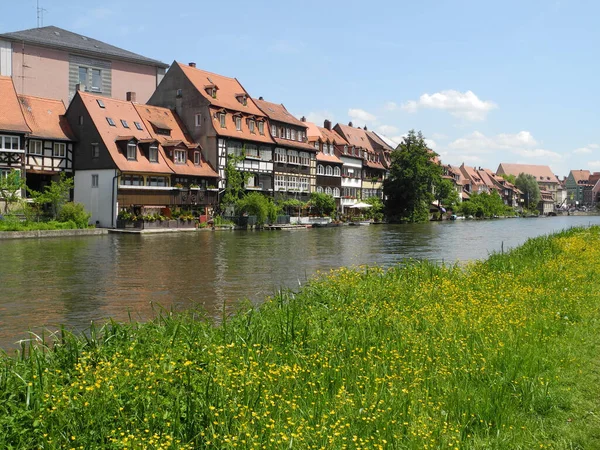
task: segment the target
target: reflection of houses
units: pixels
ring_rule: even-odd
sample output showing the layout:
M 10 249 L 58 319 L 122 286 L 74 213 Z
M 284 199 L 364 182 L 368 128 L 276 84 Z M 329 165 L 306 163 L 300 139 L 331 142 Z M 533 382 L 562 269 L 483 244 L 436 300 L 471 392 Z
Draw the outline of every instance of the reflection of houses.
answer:
M 81 90 L 109 97 L 124 99 L 127 91 L 137 91 L 139 101 L 145 102 L 156 88 L 168 65 L 85 36 L 52 26 L 43 27 L 2 34 L 0 36 L 0 75 L 12 76 L 15 81 L 15 88 L 19 94 L 60 99 L 67 104 L 74 97 L 78 83 Z
M 68 108 L 66 116 L 78 141 L 75 152 L 75 201 L 80 202 L 92 213 L 92 222 L 104 227 L 114 227 L 118 209 L 140 207 L 160 209 L 174 206 L 191 208 L 197 205 L 209 205 L 216 201 L 216 195 L 211 191 L 189 189 L 194 180 L 201 186 L 216 181 L 217 175 L 201 157 L 200 148 L 189 139 L 172 111 L 162 108 L 146 108 L 129 101 L 116 100 L 85 93 L 78 92 Z M 185 190 L 174 187 L 171 180 L 176 177 L 188 184 Z
M 237 163 L 237 168 L 250 174 L 245 189 L 269 193 L 273 192 L 273 148 L 274 142 L 269 134 L 267 118 L 239 82 L 235 79 L 197 69 L 194 63 L 187 65 L 174 62 L 148 103 L 175 109 L 192 136 L 193 140 L 201 145 L 206 158 L 217 170 L 221 178 L 219 187 L 224 189 L 228 155 L 244 156 L 243 160 Z
M 571 170 L 567 178 L 565 183 L 567 191 L 567 201 L 569 205 L 582 205 L 586 204 L 584 197 L 584 193 L 586 186 L 588 186 L 588 181 L 590 177 L 590 170 Z M 590 198 L 591 200 L 591 193 Z
M 559 183 L 549 166 L 543 165 L 513 164 L 505 163 L 501 163 L 496 171 L 497 175 L 514 175 L 516 178 L 521 173 L 532 175 L 536 180 L 541 191 L 547 191 L 551 193 L 555 203 L 557 202 L 557 195 Z
M 261 98 L 253 99 L 257 106 L 269 119 L 269 130 L 272 138 L 276 145 L 273 155 L 274 187 L 276 198 L 292 198 L 308 202 L 309 194 L 316 189 L 316 151 L 314 145 L 309 144 L 307 138 L 307 127 L 305 123 L 292 116 L 282 104 L 277 104 L 265 101 Z
M 343 149 L 344 140 L 336 133 L 331 130 L 331 123 L 326 120 L 327 127 L 318 127 L 314 124 L 309 122 L 305 122 L 308 128 L 307 133 L 308 142 L 317 150 L 316 161 L 317 166 L 316 185 L 316 192 L 331 195 L 336 199 L 336 205 L 340 204 L 342 172 L 342 161 L 336 154 L 336 146 L 341 146 Z

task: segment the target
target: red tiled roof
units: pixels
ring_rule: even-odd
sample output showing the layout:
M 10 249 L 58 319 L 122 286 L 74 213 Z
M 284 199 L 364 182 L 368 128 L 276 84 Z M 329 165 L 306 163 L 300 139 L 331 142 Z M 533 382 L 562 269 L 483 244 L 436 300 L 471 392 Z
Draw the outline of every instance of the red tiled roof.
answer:
M 11 77 L 0 76 L 0 130 L 18 133 L 28 133 L 31 131 L 27 124 L 23 115 Z
M 221 128 L 220 119 L 218 114 L 222 112 L 222 109 L 210 107 L 209 109 L 213 123 L 213 125 L 218 135 L 240 139 L 253 141 L 259 143 L 265 143 L 272 144 L 275 142 L 271 139 L 268 127 L 269 125 L 263 115 L 257 116 L 265 119 L 264 124 L 264 134 L 261 135 L 258 130 L 258 122 L 255 116 L 255 129 L 254 133 L 251 133 L 249 128 L 248 117 L 241 116 L 241 130 L 237 131 L 235 122 L 234 115 L 226 112 L 225 121 L 226 128 Z
M 587 182 L 589 180 L 590 176 L 590 171 L 588 170 L 571 170 L 571 175 L 572 173 L 575 182 L 579 184 L 583 182 Z
M 113 160 L 119 169 L 124 172 L 139 172 L 172 174 L 172 171 L 167 163 L 163 149 L 160 145 L 158 163 L 152 163 L 138 151 L 138 160 L 128 160 L 117 144 L 117 138 L 125 136 L 131 136 L 138 140 L 150 140 L 154 139 L 147 126 L 138 113 L 133 103 L 86 93 L 80 91 L 76 94 L 79 95 Z M 137 129 L 133 122 L 143 123 L 142 130 Z M 109 116 L 116 125 L 111 127 L 107 121 Z M 130 127 L 125 129 L 120 120 L 125 120 Z M 97 99 L 101 99 L 105 107 L 101 108 L 98 104 Z
M 513 164 L 509 163 L 501 163 L 496 172 L 498 175 L 505 174 L 517 176 L 522 173 L 533 175 L 538 182 L 553 183 L 558 183 L 556 177 L 548 165 L 543 165 Z
M 195 165 L 193 152 L 201 150 L 200 146 L 193 141 L 186 131 L 184 126 L 180 119 L 175 112 L 167 108 L 145 105 L 133 104 L 140 116 L 144 121 L 146 126 L 153 138 L 157 140 L 162 146 L 166 154 L 164 147 L 183 147 L 187 152 L 187 159 L 185 164 L 177 164 L 170 158 L 166 156 L 166 163 L 175 174 L 204 177 L 218 177 L 218 175 L 206 160 L 200 155 L 200 165 Z M 167 129 L 171 130 L 170 136 L 157 134 L 149 124 L 155 124 L 158 123 L 163 124 L 159 128 Z
M 296 141 L 292 140 L 274 137 L 273 139 L 275 143 L 281 146 L 289 147 L 293 147 L 302 150 L 315 152 L 316 150 L 314 146 L 305 142 Z
M 23 114 L 28 125 L 31 130 L 31 137 L 70 141 L 74 140 L 70 126 L 64 116 L 66 109 L 62 100 L 49 99 L 22 95 L 18 95 L 19 101 Z
M 258 107 L 269 119 L 285 123 L 292 125 L 301 127 L 305 129 L 306 127 L 305 123 L 299 120 L 287 111 L 287 110 L 283 104 L 277 104 L 263 100 L 257 99 L 252 99 Z
M 333 155 L 326 155 L 321 152 L 318 152 L 316 156 L 316 160 L 322 162 L 328 162 L 333 163 L 342 164 L 342 162 L 337 156 Z
M 364 149 L 371 153 L 375 151 L 374 150 L 368 137 L 366 131 L 360 128 L 356 128 L 346 125 L 338 124 L 335 126 L 340 128 L 342 136 L 346 139 L 349 145 Z
M 366 131 L 367 136 L 369 136 L 374 142 L 380 146 L 381 146 L 384 151 L 388 151 L 390 152 L 394 150 L 391 146 L 386 143 L 376 132 L 372 131 Z
M 317 127 L 324 141 L 333 142 L 334 145 L 349 145 L 349 143 L 339 134 L 333 130 L 328 129 L 323 127 Z

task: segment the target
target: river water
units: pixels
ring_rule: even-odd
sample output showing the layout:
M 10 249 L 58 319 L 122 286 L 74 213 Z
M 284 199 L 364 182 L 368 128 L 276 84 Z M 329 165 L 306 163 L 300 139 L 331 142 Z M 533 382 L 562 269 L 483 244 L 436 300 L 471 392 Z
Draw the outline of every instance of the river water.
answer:
M 490 253 L 520 245 L 528 238 L 575 226 L 600 225 L 600 216 L 561 217 L 475 221 L 437 222 L 415 225 L 379 225 L 286 231 L 212 232 L 141 235 L 112 234 L 90 237 L 15 240 L 0 241 L 0 348 L 11 349 L 19 339 L 27 338 L 28 329 L 38 334 L 45 329 L 53 330 L 61 324 L 74 329 L 85 329 L 91 322 L 105 319 L 128 320 L 129 315 L 139 321 L 153 316 L 152 305 L 178 309 L 200 304 L 214 317 L 234 309 L 239 299 L 245 298 L 258 303 L 282 287 L 295 288 L 316 272 L 344 266 L 375 265 L 391 266 L 409 257 L 451 263 L 486 258 Z

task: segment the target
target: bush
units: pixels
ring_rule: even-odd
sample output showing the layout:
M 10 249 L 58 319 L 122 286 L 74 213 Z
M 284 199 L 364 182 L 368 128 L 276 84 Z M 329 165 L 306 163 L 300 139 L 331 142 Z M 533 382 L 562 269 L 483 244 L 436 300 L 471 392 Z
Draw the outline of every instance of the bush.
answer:
M 85 211 L 83 204 L 71 202 L 66 202 L 62 207 L 59 214 L 58 218 L 60 222 L 67 222 L 71 221 L 76 224 L 76 228 L 87 228 L 91 214 Z

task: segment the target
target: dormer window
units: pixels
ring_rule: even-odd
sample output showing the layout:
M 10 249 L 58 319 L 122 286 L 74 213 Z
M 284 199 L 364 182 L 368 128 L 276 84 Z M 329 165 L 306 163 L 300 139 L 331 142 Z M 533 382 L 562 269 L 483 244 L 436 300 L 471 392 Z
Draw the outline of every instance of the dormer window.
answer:
M 236 116 L 235 119 L 235 123 L 236 129 L 237 131 L 241 131 L 242 127 L 242 118 L 238 116 Z
M 348 153 L 348 146 L 346 145 L 344 145 L 344 154 L 347 155 Z
M 161 128 L 156 128 L 156 134 L 160 135 L 169 136 L 171 135 L 171 131 L 169 129 Z
M 217 95 L 217 90 L 216 88 L 212 88 L 211 90 L 211 94 L 212 98 L 216 99 Z
M 217 92 L 218 88 L 216 85 L 212 84 L 205 86 L 205 92 L 213 98 L 216 99 L 217 97 Z
M 149 148 L 148 158 L 150 162 L 157 163 L 158 161 L 158 147 L 155 145 L 151 145 Z
M 194 154 L 194 164 L 196 165 L 200 165 L 201 160 L 200 153 L 199 151 L 195 151 Z
M 277 129 L 276 125 L 271 125 L 271 133 L 273 137 L 277 137 Z
M 258 121 L 258 126 L 259 134 L 264 135 L 264 122 L 260 121 L 259 123 Z
M 175 150 L 174 153 L 174 162 L 178 164 L 185 164 L 187 159 L 186 156 L 186 151 L 184 150 Z
M 219 119 L 221 128 L 226 128 L 225 113 L 219 113 Z
M 319 143 L 317 140 L 314 144 L 315 149 L 318 151 L 319 149 Z
M 255 132 L 255 121 L 251 119 L 248 121 L 248 125 L 250 132 L 254 134 Z
M 243 106 L 247 106 L 247 95 L 245 94 L 238 94 L 237 93 L 236 98 L 240 104 L 241 103 Z
M 128 160 L 136 160 L 137 158 L 137 147 L 136 142 L 132 141 L 127 144 L 127 153 L 126 155 Z
M 294 140 L 295 142 L 296 138 L 296 130 L 292 129 L 291 132 L 291 140 Z

